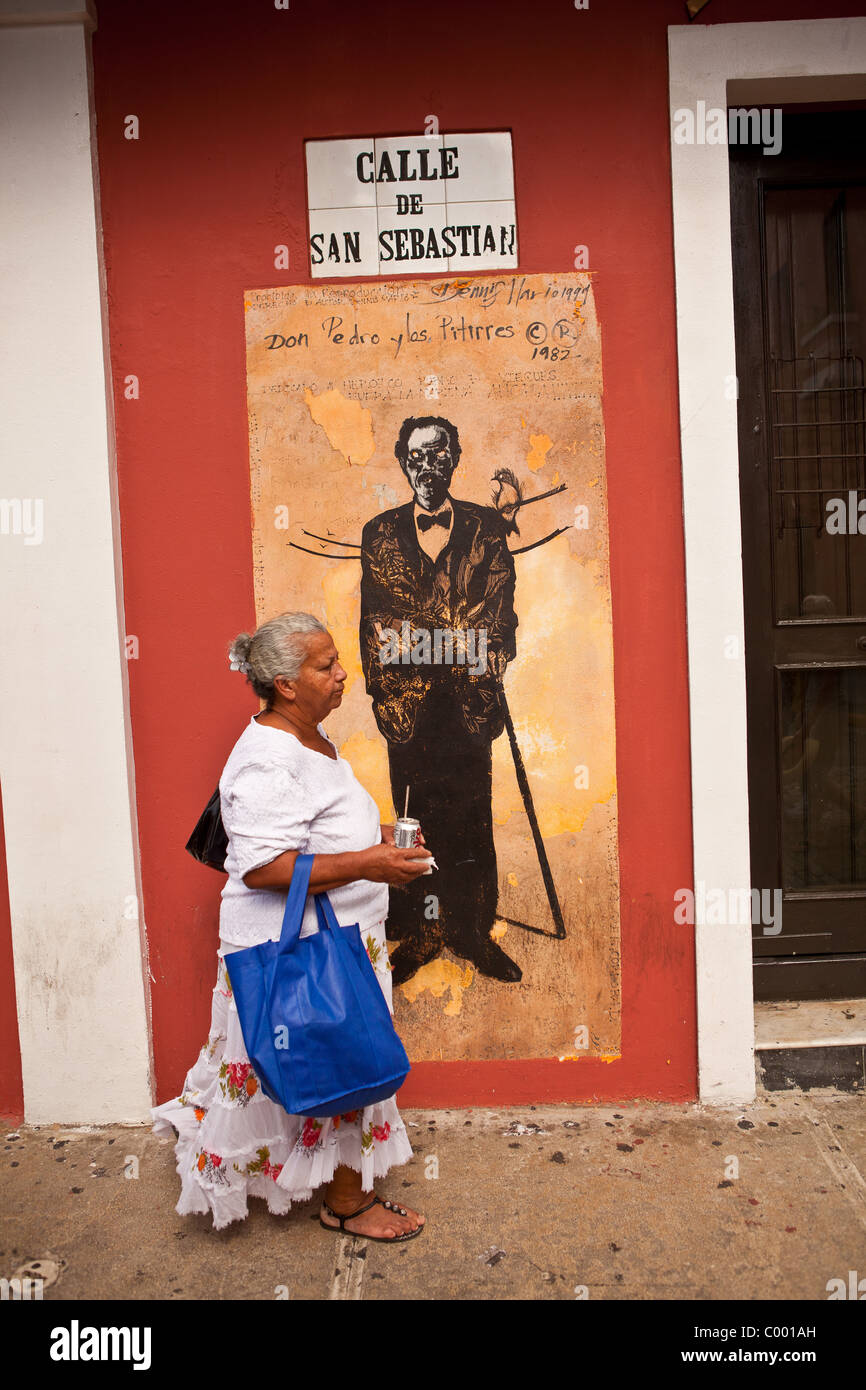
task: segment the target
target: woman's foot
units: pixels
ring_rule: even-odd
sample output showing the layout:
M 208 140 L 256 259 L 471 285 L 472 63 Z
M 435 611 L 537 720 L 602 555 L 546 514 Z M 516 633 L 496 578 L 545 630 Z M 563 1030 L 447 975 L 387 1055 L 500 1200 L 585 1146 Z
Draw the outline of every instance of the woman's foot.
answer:
M 357 1200 L 346 1203 L 326 1198 L 320 1212 L 320 1221 L 330 1229 L 340 1230 L 340 1222 L 330 1213 L 336 1213 L 340 1217 L 349 1217 L 351 1213 L 372 1203 L 368 1210 L 355 1217 L 345 1220 L 343 1228 L 347 1234 L 388 1240 L 418 1231 L 425 1223 L 425 1217 L 397 1202 L 391 1202 L 387 1207 L 382 1200 L 374 1201 L 374 1192 L 362 1193 Z

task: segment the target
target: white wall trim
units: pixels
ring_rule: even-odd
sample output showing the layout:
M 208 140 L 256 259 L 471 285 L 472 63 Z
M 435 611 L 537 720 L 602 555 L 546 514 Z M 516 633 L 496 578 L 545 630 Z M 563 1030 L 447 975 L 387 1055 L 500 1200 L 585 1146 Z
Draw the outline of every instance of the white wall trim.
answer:
M 0 542 L 0 744 L 13 949 L 26 1116 L 30 1123 L 140 1121 L 149 1118 L 152 1070 L 123 628 L 117 495 L 110 410 L 106 389 L 107 348 L 93 149 L 88 20 L 70 21 L 73 4 L 54 3 L 60 22 L 50 24 L 38 4 L 0 0 L 6 19 L 14 11 L 21 22 L 0 26 L 0 85 L 4 94 L 0 184 L 11 191 L 2 231 L 6 298 L 0 356 L 0 445 L 5 499 L 42 507 L 42 534 L 38 544 L 14 528 L 15 509 L 7 506 Z
M 686 563 L 695 883 L 727 890 L 750 886 L 743 600 L 736 402 L 725 398 L 725 382 L 736 373 L 735 357 L 728 145 L 673 143 L 674 112 L 683 108 L 727 108 L 727 83 L 747 82 L 752 103 L 759 104 L 760 82 L 812 78 L 810 101 L 847 98 L 851 76 L 866 73 L 866 18 L 669 27 L 671 147 L 680 412 Z M 751 928 L 711 926 L 699 917 L 696 923 L 699 1092 L 703 1101 L 730 1105 L 747 1102 L 755 1093 Z M 736 637 L 738 659 L 725 657 L 725 640 Z M 773 88 L 768 84 L 766 106 L 773 103 Z

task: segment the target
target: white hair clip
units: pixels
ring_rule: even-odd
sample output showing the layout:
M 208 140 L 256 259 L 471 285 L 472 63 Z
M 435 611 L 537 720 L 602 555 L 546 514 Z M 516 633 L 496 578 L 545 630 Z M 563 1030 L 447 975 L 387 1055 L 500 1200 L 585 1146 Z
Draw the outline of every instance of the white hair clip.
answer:
M 251 670 L 250 663 L 236 658 L 230 655 L 230 670 L 235 671 L 240 671 L 249 676 Z

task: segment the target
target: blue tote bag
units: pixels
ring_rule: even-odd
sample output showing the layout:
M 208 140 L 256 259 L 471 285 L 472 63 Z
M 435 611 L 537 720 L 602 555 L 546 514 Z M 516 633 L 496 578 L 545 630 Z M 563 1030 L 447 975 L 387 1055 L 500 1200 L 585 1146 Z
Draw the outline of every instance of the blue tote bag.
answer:
M 326 893 L 314 894 L 319 932 L 302 939 L 300 933 L 314 856 L 298 854 L 292 874 L 280 939 L 227 954 L 225 960 L 247 1053 L 265 1094 L 293 1115 L 330 1116 L 371 1105 L 396 1093 L 410 1070 L 407 1054 L 394 1028 L 388 1006 L 362 942 L 358 924 L 340 927 Z

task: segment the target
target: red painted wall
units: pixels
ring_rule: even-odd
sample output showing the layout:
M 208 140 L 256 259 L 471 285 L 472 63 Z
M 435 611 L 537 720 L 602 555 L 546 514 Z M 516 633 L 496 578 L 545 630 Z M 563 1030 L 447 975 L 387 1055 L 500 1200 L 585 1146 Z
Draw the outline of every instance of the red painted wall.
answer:
M 182 848 L 232 745 L 255 706 L 247 687 L 227 669 L 226 645 L 253 621 L 242 291 L 308 280 L 303 139 L 420 131 L 431 112 L 445 131 L 510 128 L 513 133 L 521 272 L 570 270 L 575 244 L 588 244 L 602 329 L 615 652 L 622 918 L 623 1058 L 618 1063 L 522 1061 L 417 1064 L 400 1099 L 430 1105 L 630 1097 L 689 1098 L 696 1094 L 694 955 L 690 930 L 673 923 L 673 893 L 692 883 L 685 615 L 667 103 L 667 26 L 686 19 L 681 0 L 591 0 L 590 10 L 576 12 L 570 0 L 408 6 L 401 0 L 291 0 L 290 10 L 213 0 L 101 1 L 93 51 L 119 466 L 127 630 L 141 641 L 130 675 L 145 914 L 151 953 L 154 1042 L 160 1100 L 174 1094 L 204 1039 L 213 982 L 221 878 L 191 861 Z M 821 5 L 713 0 L 704 17 L 718 21 L 823 16 Z M 289 245 L 292 269 L 274 270 L 274 246 Z M 140 377 L 140 400 L 124 400 L 123 377 Z M 124 139 L 124 116 L 139 116 L 140 139 Z
M 17 1015 L 4 830 L 2 796 L 0 792 L 0 1057 L 3 1063 L 0 1067 L 0 1120 L 14 1124 L 23 1120 L 24 1108 L 20 1047 Z

